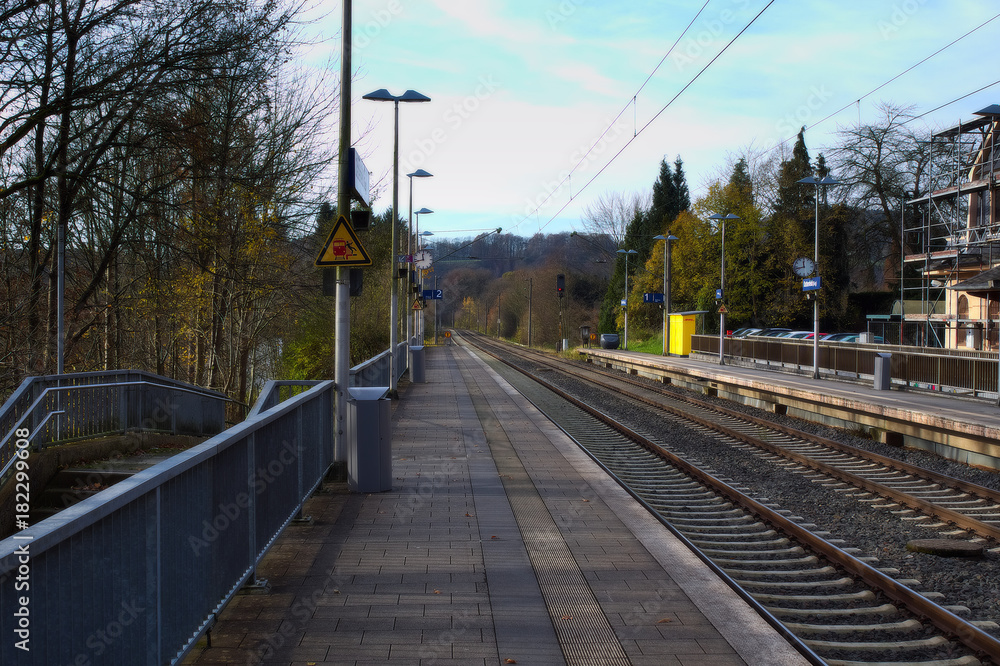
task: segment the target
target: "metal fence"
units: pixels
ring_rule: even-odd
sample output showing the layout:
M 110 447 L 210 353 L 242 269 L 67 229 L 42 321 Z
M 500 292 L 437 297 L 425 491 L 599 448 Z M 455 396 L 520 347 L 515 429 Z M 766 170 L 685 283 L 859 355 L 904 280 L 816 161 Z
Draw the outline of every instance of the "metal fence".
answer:
M 214 617 L 241 586 L 253 578 L 257 564 L 284 527 L 300 512 L 303 503 L 321 482 L 332 461 L 335 385 L 327 380 L 252 417 L 238 425 L 0 542 L 0 664 L 160 664 L 178 662 L 209 627 Z
M 392 358 L 391 351 L 388 349 L 380 354 L 350 369 L 350 387 L 377 387 L 390 386 L 390 362 Z M 407 344 L 402 342 L 397 344 L 395 356 L 396 380 L 400 379 L 407 369 L 408 361 Z
M 891 345 L 868 345 L 819 342 L 819 367 L 822 372 L 858 378 L 874 377 L 875 359 L 878 354 L 890 354 L 889 368 L 892 381 L 903 385 L 942 388 L 979 394 L 996 394 L 1000 369 L 997 353 L 960 350 L 943 350 Z M 813 342 L 749 336 L 745 338 L 725 338 L 724 354 L 728 357 L 783 367 L 811 368 L 813 364 Z M 692 351 L 718 356 L 719 340 L 717 336 L 693 335 L 692 340 Z
M 33 377 L 26 378 L 0 409 L 0 479 L 4 479 L 14 461 L 17 430 L 27 433 L 27 440 L 33 450 L 70 441 L 130 431 L 164 432 L 173 434 L 202 436 L 216 434 L 224 430 L 228 398 L 222 394 L 142 371 L 128 370 Z

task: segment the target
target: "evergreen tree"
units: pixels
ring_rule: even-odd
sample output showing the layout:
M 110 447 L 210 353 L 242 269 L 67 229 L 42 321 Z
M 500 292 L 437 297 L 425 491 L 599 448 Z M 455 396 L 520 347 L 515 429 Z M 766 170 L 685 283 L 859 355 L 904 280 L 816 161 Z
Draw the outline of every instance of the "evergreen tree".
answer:
M 813 169 L 804 139 L 804 126 L 798 135 L 790 158 L 782 162 L 779 168 L 777 201 L 767 227 L 767 235 L 769 242 L 765 271 L 774 289 L 763 313 L 770 325 L 780 326 L 805 327 L 811 318 L 811 309 L 802 295 L 801 282 L 791 271 L 792 264 L 798 256 L 813 257 L 813 233 L 815 210 L 815 187 L 798 182 L 802 179 L 813 175 Z

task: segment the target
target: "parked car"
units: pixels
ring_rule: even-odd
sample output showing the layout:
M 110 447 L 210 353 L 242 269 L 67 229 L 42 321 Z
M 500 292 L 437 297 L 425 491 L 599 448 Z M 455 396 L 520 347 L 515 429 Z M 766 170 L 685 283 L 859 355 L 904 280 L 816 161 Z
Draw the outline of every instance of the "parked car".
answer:
M 794 339 L 804 339 L 808 337 L 811 338 L 814 332 L 811 331 L 790 331 L 779 335 L 775 337 Z
M 753 335 L 760 337 L 776 337 L 781 334 L 786 332 L 790 332 L 792 330 L 788 328 L 766 328 L 761 331 Z
M 747 327 L 738 329 L 731 334 L 731 337 L 740 338 L 746 337 L 760 332 L 762 329 L 758 328 Z
M 845 333 L 836 333 L 834 334 L 828 334 L 821 337 L 821 341 L 830 341 L 832 342 L 841 341 L 845 338 L 850 336 L 853 334 Z

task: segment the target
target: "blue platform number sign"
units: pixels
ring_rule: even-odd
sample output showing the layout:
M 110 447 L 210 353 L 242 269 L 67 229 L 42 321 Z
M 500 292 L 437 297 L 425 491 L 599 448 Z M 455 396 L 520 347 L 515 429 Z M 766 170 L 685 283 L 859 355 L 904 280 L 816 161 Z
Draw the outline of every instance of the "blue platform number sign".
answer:
M 426 289 L 422 292 L 424 300 L 439 300 L 443 298 L 443 290 L 437 289 Z
M 650 293 L 648 292 L 643 294 L 643 302 L 646 303 L 662 304 L 664 301 L 664 295 L 661 293 Z
M 804 279 L 802 289 L 804 291 L 808 291 L 819 290 L 821 287 L 821 281 L 819 276 L 808 278 Z
M 722 300 L 723 296 L 723 293 L 722 289 L 717 289 L 716 292 L 716 300 Z

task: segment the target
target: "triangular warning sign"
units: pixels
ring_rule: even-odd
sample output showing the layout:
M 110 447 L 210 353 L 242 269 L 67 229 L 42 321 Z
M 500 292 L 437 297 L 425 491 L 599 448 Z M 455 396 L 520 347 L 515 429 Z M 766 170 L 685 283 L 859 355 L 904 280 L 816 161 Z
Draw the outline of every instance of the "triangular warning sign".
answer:
M 725 306 L 726 305 L 720 305 L 718 312 L 720 314 L 724 314 L 728 313 L 728 311 Z
M 363 266 L 371 265 L 372 261 L 360 242 L 355 232 L 345 216 L 341 215 L 334 226 L 314 264 L 318 267 Z
M 422 310 L 423 306 L 422 302 L 419 298 L 414 300 L 412 307 L 413 310 Z

